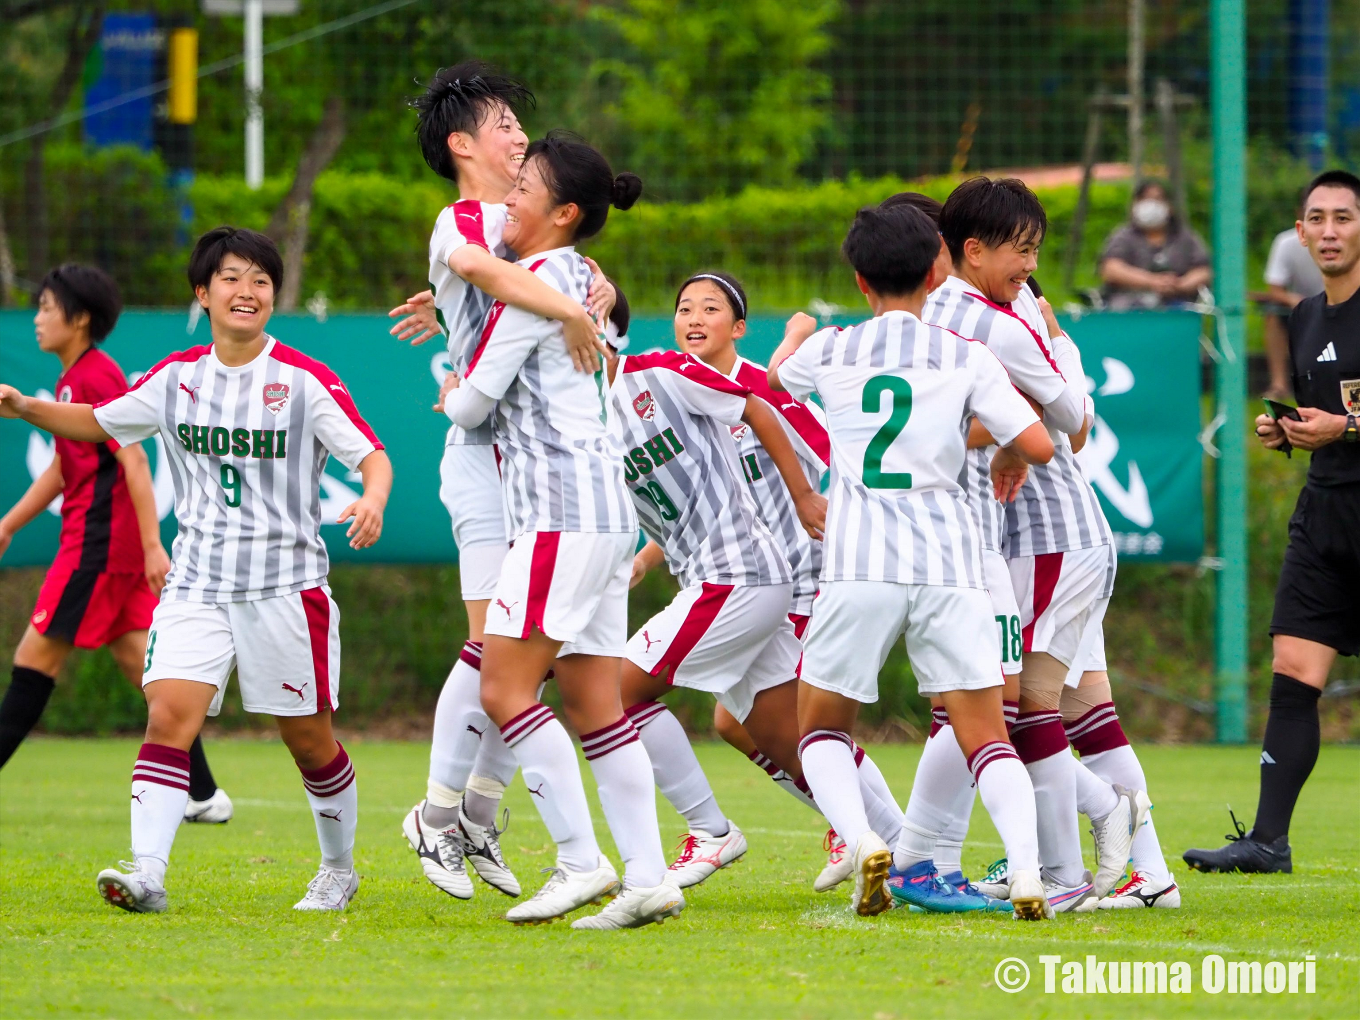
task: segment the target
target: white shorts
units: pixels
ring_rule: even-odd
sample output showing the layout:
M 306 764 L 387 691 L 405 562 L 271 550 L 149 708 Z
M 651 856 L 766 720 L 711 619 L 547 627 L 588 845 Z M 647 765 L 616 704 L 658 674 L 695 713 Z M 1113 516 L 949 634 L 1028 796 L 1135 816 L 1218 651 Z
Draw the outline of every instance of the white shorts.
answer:
M 667 607 L 650 619 L 628 642 L 626 658 L 654 677 L 669 671 L 669 684 L 712 693 L 737 720 L 744 722 L 758 693 L 797 679 L 802 648 L 788 614 L 794 585 L 742 586 L 703 583 L 683 589 Z
M 506 537 L 501 479 L 494 446 L 447 445 L 440 466 L 440 498 L 450 516 L 453 537 L 459 553 L 460 583 L 463 600 L 472 601 L 492 598 L 509 544 Z
M 581 654 L 622 657 L 627 639 L 627 601 L 636 537 L 633 533 L 530 532 L 517 538 L 507 554 L 488 614 L 484 633 L 526 640 L 535 628 L 564 645 L 558 655 Z
M 985 549 L 981 552 L 984 578 L 992 603 L 992 610 L 999 639 L 999 651 L 1003 675 L 1018 675 L 1023 669 L 1023 639 L 1019 608 L 1006 560 L 1000 553 Z
M 1008 566 L 1019 605 L 1024 652 L 1046 652 L 1069 668 L 1067 686 L 1076 686 L 1083 671 L 1106 669 L 1103 636 L 1103 620 L 1112 590 L 1117 558 L 1113 546 L 1099 546 L 1090 549 L 1009 559 Z
M 978 638 L 995 627 L 989 593 L 980 589 L 870 581 L 824 581 L 813 607 L 811 623 L 804 641 L 802 681 L 866 704 L 878 699 L 878 675 L 894 642 L 903 634 L 920 695 L 927 696 L 949 691 L 1000 686 L 1003 682 L 997 642 Z
M 245 602 L 207 603 L 162 600 L 155 609 L 148 635 L 142 686 L 167 677 L 216 685 L 218 691 L 207 714 L 218 715 L 232 669 L 236 669 L 243 706 L 247 712 L 281 716 L 309 716 L 321 709 L 337 709 L 340 666 L 339 611 L 325 586 L 291 594 Z

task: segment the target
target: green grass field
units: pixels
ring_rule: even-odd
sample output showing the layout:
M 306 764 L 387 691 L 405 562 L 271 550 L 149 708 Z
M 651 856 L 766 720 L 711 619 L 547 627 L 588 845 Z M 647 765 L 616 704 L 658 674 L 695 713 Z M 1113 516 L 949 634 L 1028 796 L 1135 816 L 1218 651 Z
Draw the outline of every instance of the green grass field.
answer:
M 104 906 L 93 887 L 96 871 L 127 855 L 127 788 L 137 741 L 37 739 L 22 748 L 0 778 L 0 1008 L 3 1015 L 214 1016 L 866 1016 L 1354 1016 L 1360 991 L 1360 856 L 1360 747 L 1326 747 L 1295 815 L 1293 875 L 1244 877 L 1186 875 L 1178 853 L 1189 845 L 1216 845 L 1228 827 L 1225 800 L 1249 817 L 1254 808 L 1257 749 L 1153 746 L 1141 750 L 1156 804 L 1155 818 L 1183 892 L 1184 909 L 1059 917 L 1055 922 L 1022 925 L 1001 915 L 951 917 L 893 912 L 869 921 L 852 915 L 843 889 L 818 897 L 810 884 L 822 862 L 820 821 L 727 747 L 707 744 L 698 750 L 724 808 L 746 831 L 752 848 L 743 861 L 690 892 L 688 910 L 663 926 L 625 933 L 576 933 L 563 924 L 518 930 L 500 919 L 510 901 L 481 884 L 472 903 L 457 902 L 427 885 L 399 833 L 400 816 L 423 791 L 427 749 L 418 744 L 355 741 L 351 746 L 362 793 L 357 860 L 364 884 L 347 914 L 305 917 L 291 910 L 313 872 L 318 852 L 300 781 L 281 743 L 243 740 L 214 742 L 208 747 L 218 778 L 236 800 L 236 819 L 224 827 L 181 827 L 169 875 L 170 911 L 160 916 L 129 915 Z M 1039 955 L 1076 959 L 1188 961 L 1193 974 L 1192 994 L 1143 996 L 1045 994 Z M 1232 960 L 1300 960 L 1316 954 L 1316 994 L 1209 994 L 1201 989 L 1201 959 L 1211 953 Z M 510 862 L 531 891 L 552 859 L 546 834 L 518 780 L 506 798 L 513 816 L 504 843 Z M 905 797 L 919 747 L 893 744 L 873 750 L 891 784 Z M 979 805 L 965 862 L 975 874 L 1002 851 Z M 1004 957 L 1020 957 L 1033 972 L 1029 987 L 1012 996 L 994 985 L 994 968 Z M 676 834 L 684 827 L 662 802 L 662 832 Z M 596 809 L 596 832 L 608 834 Z

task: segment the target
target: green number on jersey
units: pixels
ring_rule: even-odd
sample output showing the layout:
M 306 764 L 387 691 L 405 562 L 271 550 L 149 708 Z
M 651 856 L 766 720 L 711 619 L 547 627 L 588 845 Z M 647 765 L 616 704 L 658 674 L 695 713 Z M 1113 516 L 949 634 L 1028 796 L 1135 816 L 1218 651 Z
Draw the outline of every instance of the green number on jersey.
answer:
M 758 463 L 757 455 L 753 452 L 745 455 L 742 459 L 743 466 L 748 482 L 753 482 L 762 478 L 763 476 Z
M 154 629 L 149 632 L 143 672 L 149 671 L 151 664 L 157 637 L 157 633 Z
M 241 480 L 239 472 L 233 465 L 223 464 L 220 470 L 220 483 L 226 494 L 226 506 L 230 508 L 238 508 L 241 503 Z
M 881 397 L 885 391 L 892 395 L 892 410 L 888 419 L 871 440 L 866 448 L 862 474 L 865 485 L 871 488 L 909 489 L 913 486 L 910 472 L 883 472 L 882 467 L 883 456 L 906 425 L 912 411 L 912 390 L 908 381 L 898 376 L 886 375 L 872 378 L 865 385 L 862 396 L 862 410 L 866 413 L 877 413 L 881 411 Z
M 1023 647 L 1023 637 L 1018 616 L 1011 616 L 998 615 L 995 617 L 1000 629 L 1002 663 L 1016 663 L 1022 661 Z
M 663 520 L 672 521 L 678 519 L 678 511 L 673 502 L 656 480 L 649 480 L 647 484 L 636 489 L 637 494 L 652 501 L 657 507 L 659 513 Z

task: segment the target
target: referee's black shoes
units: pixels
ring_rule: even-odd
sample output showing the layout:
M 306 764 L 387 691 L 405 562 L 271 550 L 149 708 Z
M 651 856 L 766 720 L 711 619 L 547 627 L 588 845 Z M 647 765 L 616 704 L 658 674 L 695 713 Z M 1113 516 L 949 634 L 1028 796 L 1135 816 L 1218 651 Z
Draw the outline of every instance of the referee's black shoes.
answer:
M 1292 873 L 1292 857 L 1286 834 L 1269 843 L 1256 840 L 1233 815 L 1232 819 L 1237 834 L 1225 836 L 1229 841 L 1227 845 L 1216 850 L 1190 849 L 1183 854 L 1183 860 L 1191 869 L 1203 872 L 1272 873 Z

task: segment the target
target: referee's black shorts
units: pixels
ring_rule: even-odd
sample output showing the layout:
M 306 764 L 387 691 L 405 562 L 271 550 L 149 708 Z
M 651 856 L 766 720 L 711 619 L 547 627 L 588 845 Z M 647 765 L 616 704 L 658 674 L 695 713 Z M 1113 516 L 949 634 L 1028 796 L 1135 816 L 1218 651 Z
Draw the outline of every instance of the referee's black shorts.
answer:
M 1360 655 L 1360 486 L 1328 487 L 1305 485 L 1289 523 L 1289 540 L 1276 594 L 1270 634 L 1302 638 L 1334 648 L 1344 655 Z

